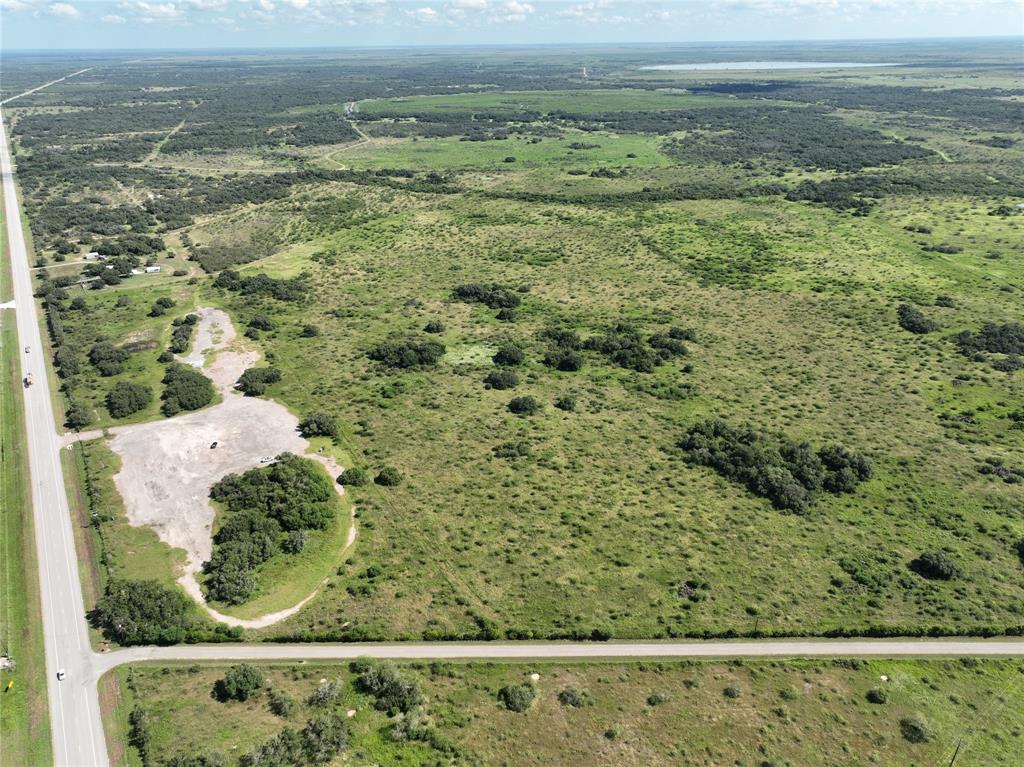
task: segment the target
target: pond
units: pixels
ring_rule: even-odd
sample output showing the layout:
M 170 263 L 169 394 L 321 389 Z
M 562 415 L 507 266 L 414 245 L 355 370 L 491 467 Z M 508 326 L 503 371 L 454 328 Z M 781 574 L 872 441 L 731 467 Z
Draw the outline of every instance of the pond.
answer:
M 691 71 L 714 70 L 725 71 L 750 70 L 822 69 L 833 69 L 900 66 L 900 64 L 889 62 L 874 63 L 876 62 L 827 62 L 805 61 L 729 61 L 721 62 L 655 65 L 640 67 L 644 70 L 671 71 Z

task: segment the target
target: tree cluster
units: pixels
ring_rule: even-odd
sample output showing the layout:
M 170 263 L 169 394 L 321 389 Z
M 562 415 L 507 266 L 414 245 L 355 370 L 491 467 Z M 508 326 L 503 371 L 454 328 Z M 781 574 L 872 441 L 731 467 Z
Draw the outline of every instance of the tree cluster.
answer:
M 172 362 L 168 367 L 162 380 L 165 387 L 161 397 L 163 401 L 161 412 L 166 416 L 170 417 L 180 412 L 197 410 L 210 404 L 213 400 L 215 392 L 211 380 L 191 366 Z
M 247 396 L 260 396 L 264 394 L 268 386 L 281 380 L 280 370 L 272 367 L 253 367 L 244 371 L 237 382 L 235 388 L 242 392 Z
M 492 309 L 511 308 L 517 307 L 521 302 L 520 296 L 510 288 L 496 283 L 486 284 L 472 283 L 458 286 L 453 289 L 453 297 L 457 300 L 469 303 L 480 303 Z
M 403 341 L 387 341 L 379 344 L 368 350 L 367 355 L 370 359 L 379 362 L 386 367 L 404 369 L 433 366 L 439 361 L 446 351 L 444 344 L 431 340 L 408 339 Z
M 827 446 L 816 451 L 806 442 L 795 442 L 781 435 L 775 436 L 763 435 L 751 429 L 733 427 L 721 420 L 713 419 L 695 424 L 685 434 L 679 445 L 686 451 L 689 462 L 713 468 L 724 477 L 744 485 L 754 494 L 768 499 L 776 508 L 806 514 L 819 492 L 840 493 L 853 492 L 859 483 L 871 478 L 872 468 L 868 459 L 839 445 Z
M 229 474 L 213 486 L 209 497 L 225 505 L 228 517 L 214 536 L 214 549 L 210 560 L 204 564 L 205 583 L 210 599 L 239 605 L 248 600 L 258 586 L 256 568 L 282 550 L 292 554 L 301 551 L 305 543 L 304 532 L 325 528 L 335 519 L 336 511 L 331 503 L 335 496 L 331 483 L 314 461 L 284 452 L 270 466 L 251 470 L 241 475 Z

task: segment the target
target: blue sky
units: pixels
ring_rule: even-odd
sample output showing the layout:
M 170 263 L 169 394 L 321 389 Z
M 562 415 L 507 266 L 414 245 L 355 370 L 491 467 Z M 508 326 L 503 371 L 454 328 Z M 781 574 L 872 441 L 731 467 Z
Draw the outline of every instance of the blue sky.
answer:
M 580 2 L 531 0 L 0 0 L 3 49 L 267 47 L 457 44 L 628 42 L 661 42 L 987 36 L 1024 34 L 1024 0 L 585 0 Z

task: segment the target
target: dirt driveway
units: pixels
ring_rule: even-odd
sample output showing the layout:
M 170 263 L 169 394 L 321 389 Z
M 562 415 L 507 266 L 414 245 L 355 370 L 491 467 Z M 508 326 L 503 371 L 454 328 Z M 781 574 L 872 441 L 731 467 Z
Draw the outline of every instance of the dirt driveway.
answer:
M 227 474 L 244 472 L 285 451 L 302 455 L 310 445 L 297 431 L 298 421 L 285 407 L 271 400 L 244 396 L 231 389 L 243 371 L 257 361 L 259 356 L 239 339 L 228 316 L 219 309 L 201 309 L 193 352 L 178 359 L 204 369 L 224 399 L 219 404 L 169 419 L 111 429 L 110 447 L 121 457 L 122 467 L 113 480 L 125 503 L 128 520 L 132 525 L 152 527 L 164 543 L 187 551 L 187 566 L 178 582 L 218 620 L 251 629 L 265 626 L 296 613 L 315 593 L 289 609 L 248 621 L 220 614 L 206 606 L 196 576 L 212 551 L 211 527 L 215 516 L 207 497 L 213 484 Z M 342 467 L 322 456 L 311 454 L 336 478 Z M 346 548 L 355 541 L 355 523 L 353 518 Z

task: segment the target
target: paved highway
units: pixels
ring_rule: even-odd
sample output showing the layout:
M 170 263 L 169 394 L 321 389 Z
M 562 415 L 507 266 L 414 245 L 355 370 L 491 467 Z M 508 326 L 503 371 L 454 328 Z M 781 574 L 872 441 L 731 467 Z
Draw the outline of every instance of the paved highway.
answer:
M 23 377 L 32 373 L 34 385 L 23 388 L 36 542 L 39 563 L 46 666 L 55 761 L 60 765 L 104 765 L 108 762 L 99 710 L 93 666 L 94 656 L 90 646 L 69 509 L 59 454 L 60 449 L 46 365 L 46 351 L 36 310 L 29 263 L 5 128 L 0 113 L 0 161 L 19 344 Z M 57 671 L 64 670 L 66 680 L 57 682 Z
M 29 255 L 26 247 L 5 130 L 0 113 L 0 163 L 12 267 L 19 344 L 31 350 L 21 356 L 23 374 L 33 373 L 35 383 L 24 391 L 36 539 L 40 572 L 46 663 L 55 762 L 62 767 L 106 767 L 108 759 L 100 717 L 97 682 L 104 672 L 124 663 L 151 661 L 204 661 L 343 660 L 361 656 L 396 659 L 542 660 L 731 657 L 896 656 L 1024 656 L 1024 639 L 849 640 L 807 639 L 617 643 L 526 642 L 502 643 L 257 644 L 231 644 L 133 648 L 99 654 L 91 650 L 79 577 L 71 519 L 59 456 L 62 443 L 57 433 L 40 324 L 32 291 Z M 65 681 L 56 681 L 58 669 L 66 672 Z
M 827 639 L 766 639 L 762 640 L 718 640 L 623 642 L 417 642 L 349 644 L 228 644 L 130 648 L 98 656 L 94 667 L 100 674 L 123 663 L 151 661 L 263 661 L 287 660 L 332 661 L 352 659 L 362 656 L 399 660 L 449 659 L 454 660 L 606 660 L 765 657 L 899 657 L 1024 656 L 1024 639 L 944 639 L 928 640 L 872 639 L 833 640 Z

